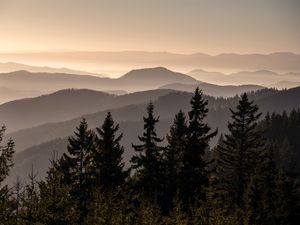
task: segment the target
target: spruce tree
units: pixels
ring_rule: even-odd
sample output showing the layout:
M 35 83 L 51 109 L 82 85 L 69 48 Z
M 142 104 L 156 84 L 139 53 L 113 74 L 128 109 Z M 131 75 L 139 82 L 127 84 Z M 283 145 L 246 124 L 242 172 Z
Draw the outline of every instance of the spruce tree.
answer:
M 23 186 L 21 182 L 19 177 L 17 177 L 16 182 L 13 188 L 14 188 L 13 195 L 14 214 L 14 218 L 12 218 L 10 219 L 14 222 L 12 223 L 18 225 L 20 224 L 20 217 L 19 213 L 21 209 L 22 200 L 23 190 Z
M 144 130 L 143 135 L 138 137 L 141 143 L 140 145 L 132 145 L 135 150 L 138 153 L 131 158 L 132 165 L 132 169 L 136 170 L 134 178 L 136 182 L 137 186 L 145 195 L 149 197 L 153 197 L 153 195 L 158 195 L 161 185 L 162 172 L 161 159 L 161 153 L 162 147 L 157 145 L 164 139 L 158 138 L 155 127 L 156 124 L 159 120 L 159 118 L 154 116 L 154 107 L 151 101 L 147 107 L 147 116 L 143 118 L 144 122 Z
M 186 145 L 187 127 L 185 114 L 180 110 L 176 115 L 173 124 L 170 129 L 170 134 L 167 135 L 168 147 L 164 148 L 163 157 L 163 164 L 164 178 L 163 182 L 164 186 L 164 201 L 166 209 L 169 210 L 171 207 L 174 199 L 179 190 L 180 180 L 179 178 L 180 176 L 183 164 L 183 154 L 185 150 Z
M 254 174 L 251 178 L 245 194 L 246 203 L 246 207 L 245 208 L 247 213 L 244 219 L 245 223 L 250 225 L 251 224 L 267 224 L 268 223 L 264 223 L 266 218 L 263 217 L 264 211 L 264 204 L 263 206 L 264 196 L 263 181 L 261 176 L 258 175 L 260 174 Z M 271 210 L 269 213 L 272 214 Z
M 274 217 L 276 224 L 281 225 L 287 225 L 292 224 L 290 220 L 291 214 L 291 210 L 290 199 L 291 199 L 290 195 L 291 193 L 286 181 L 286 177 L 282 169 L 280 169 L 275 181 L 275 195 L 273 200 L 274 202 L 274 206 L 275 210 Z
M 122 156 L 124 152 L 124 148 L 120 145 L 120 141 L 123 135 L 124 134 L 117 135 L 119 128 L 119 124 L 115 125 L 110 112 L 109 111 L 101 127 L 96 128 L 98 136 L 96 138 L 96 146 L 95 151 L 93 154 L 94 177 L 96 186 L 98 186 L 105 190 L 114 190 L 125 182 L 126 177 L 128 176 L 128 172 L 124 170 L 124 165 Z
M 275 181 L 279 171 L 278 170 L 275 160 L 274 149 L 272 145 L 268 145 L 263 151 L 259 160 L 259 165 L 257 166 L 258 170 L 258 174 L 261 178 L 260 179 L 262 183 L 261 185 L 262 187 L 262 192 L 263 196 L 260 200 L 262 201 L 263 209 L 259 212 L 260 216 L 261 217 L 264 224 L 273 224 L 277 222 L 274 220 L 275 208 L 274 204 L 275 188 L 276 184 Z
M 64 181 L 70 188 L 70 192 L 71 198 L 75 201 L 79 214 L 79 224 L 82 224 L 85 217 L 87 213 L 88 207 L 91 197 L 93 187 L 92 176 L 92 154 L 95 150 L 95 142 L 94 144 L 95 137 L 94 133 L 88 129 L 88 124 L 84 118 L 80 123 L 79 127 L 77 127 L 77 131 L 74 132 L 74 136 L 69 138 L 69 143 L 67 147 L 68 152 L 64 153 L 59 163 L 58 169 L 62 172 Z
M 3 182 L 9 174 L 9 170 L 13 165 L 14 143 L 11 139 L 4 145 L 1 145 L 3 138 L 4 134 L 6 130 L 5 126 L 0 127 L 0 224 L 5 222 L 6 221 L 11 217 L 12 211 L 12 207 L 10 198 L 12 193 L 10 191 L 7 185 L 3 185 Z
M 25 185 L 24 191 L 22 195 L 21 206 L 21 211 L 19 214 L 21 222 L 22 225 L 29 225 L 36 224 L 40 221 L 39 206 L 40 199 L 39 196 L 39 192 L 37 183 L 36 179 L 37 173 L 34 173 L 33 166 L 31 172 L 28 177 L 29 178 L 29 182 Z
M 258 107 L 253 102 L 248 100 L 247 94 L 245 92 L 241 97 L 236 111 L 231 110 L 232 116 L 232 122 L 228 123 L 229 134 L 225 135 L 221 145 L 216 148 L 217 162 L 218 186 L 219 192 L 224 194 L 223 198 L 226 200 L 224 207 L 231 208 L 233 205 L 243 210 L 244 206 L 244 198 L 248 185 L 256 167 L 258 159 L 259 159 L 261 154 L 264 149 L 265 143 L 262 130 L 258 128 L 257 123 L 261 115 L 258 111 Z
M 276 186 L 277 180 L 279 176 L 282 177 L 279 172 L 276 165 L 273 151 L 273 147 L 270 145 L 263 151 L 259 160 L 255 173 L 251 178 L 247 191 L 245 198 L 247 203 L 246 207 L 247 213 L 247 219 L 246 217 L 247 224 L 256 224 L 273 225 L 278 224 L 278 220 L 275 218 L 280 215 L 278 211 L 278 206 L 276 206 L 278 200 L 277 195 L 282 192 Z M 289 197 L 288 197 L 283 201 L 288 201 Z M 279 201 L 282 201 L 281 197 Z M 284 202 L 281 203 L 284 204 Z
M 181 196 L 185 204 L 191 201 L 196 197 L 202 199 L 200 200 L 205 200 L 205 189 L 208 185 L 208 180 L 207 163 L 204 159 L 205 152 L 209 149 L 209 143 L 210 139 L 216 135 L 218 131 L 210 132 L 211 128 L 204 121 L 205 117 L 207 116 L 208 110 L 207 106 L 208 104 L 207 100 L 204 101 L 202 91 L 197 88 L 196 89 L 190 103 L 192 108 L 189 114 L 189 121 L 185 151 L 183 153 L 183 166 L 181 174 Z
M 74 201 L 70 197 L 69 192 L 70 194 L 70 187 L 64 183 L 63 179 L 63 175 L 60 171 L 56 169 L 57 162 L 51 161 L 51 166 L 47 172 L 47 175 L 44 181 L 39 182 L 40 195 L 39 212 L 40 217 L 43 224 L 52 225 L 60 224 L 61 225 L 65 225 L 72 224 L 76 223 L 78 214 L 74 206 L 75 206 Z

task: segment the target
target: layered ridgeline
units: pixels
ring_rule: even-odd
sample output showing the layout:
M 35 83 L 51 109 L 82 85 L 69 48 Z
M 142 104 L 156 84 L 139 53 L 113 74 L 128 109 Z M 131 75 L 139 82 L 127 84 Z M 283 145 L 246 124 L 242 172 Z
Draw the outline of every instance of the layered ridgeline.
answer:
M 197 87 L 201 87 L 201 88 L 205 94 L 212 96 L 219 97 L 217 96 L 223 97 L 225 98 L 235 96 L 233 95 L 239 94 L 245 92 L 256 91 L 264 88 L 263 86 L 255 85 L 236 85 L 238 86 L 230 85 L 226 85 L 224 86 L 206 83 L 205 82 L 201 82 L 197 84 L 189 84 L 175 83 L 162 86 L 160 89 L 169 89 L 181 91 L 192 92 Z M 216 90 L 218 94 L 216 96 Z
M 134 70 L 117 79 L 102 78 L 98 77 L 63 74 L 35 73 L 31 73 L 24 71 L 20 71 L 8 74 L 0 74 L 0 79 L 1 85 L 5 85 L 11 87 L 2 91 L 8 95 L 15 93 L 14 97 L 25 92 L 36 93 L 70 87 L 94 89 L 96 91 L 88 90 L 64 90 L 51 94 L 45 95 L 35 98 L 30 98 L 13 101 L 0 105 L 0 112 L 1 122 L 7 125 L 9 132 L 50 122 L 57 122 L 73 118 L 85 114 L 92 113 L 103 110 L 132 104 L 136 104 L 153 100 L 160 96 L 170 92 L 170 90 L 162 90 L 163 89 L 168 89 L 191 92 L 197 87 L 201 88 L 206 95 L 221 97 L 230 97 L 245 92 L 258 90 L 264 88 L 261 86 L 253 85 L 231 86 L 222 86 L 210 84 L 198 81 L 191 77 L 162 68 L 154 68 L 148 69 Z M 121 89 L 124 90 L 145 90 L 159 88 L 161 90 L 136 93 L 120 96 L 116 96 L 97 91 L 96 90 L 104 91 Z M 13 89 L 27 89 L 27 91 L 9 91 Z
M 288 88 L 295 87 L 300 85 L 300 72 L 294 72 L 280 73 L 267 70 L 243 71 L 232 73 L 225 74 L 218 72 L 209 72 L 201 69 L 197 69 L 189 72 L 187 74 L 201 81 L 215 84 L 228 85 L 254 84 L 258 85 L 262 85 L 268 87 L 273 87 L 281 89 L 284 88 Z
M 88 74 L 84 75 L 79 70 L 77 74 L 73 74 L 53 72 L 30 72 L 23 70 L 7 73 L 0 73 L 0 103 L 20 98 L 31 97 L 49 93 L 63 89 L 72 88 L 99 90 L 104 92 L 116 94 L 122 94 L 129 92 L 149 90 L 159 88 L 170 88 L 178 90 L 186 90 L 191 91 L 198 85 L 206 94 L 218 97 L 218 96 L 229 97 L 244 91 L 255 90 L 261 89 L 262 87 L 291 88 L 299 85 L 300 81 L 300 74 L 293 72 L 279 74 L 271 71 L 262 70 L 253 72 L 245 71 L 226 75 L 222 73 L 210 72 L 202 70 L 195 70 L 188 73 L 188 75 L 172 71 L 162 67 L 156 67 L 154 68 L 149 68 L 133 70 L 118 78 L 114 79 L 106 77 L 92 76 Z M 66 70 L 66 72 L 76 72 L 78 71 Z
M 79 70 L 75 70 L 67 68 L 57 68 L 45 66 L 34 66 L 18 63 L 11 62 L 1 63 L 0 61 L 0 73 L 9 73 L 11 72 L 23 70 L 31 72 L 36 72 L 55 73 L 74 74 L 83 75 L 102 76 L 104 76 L 96 73 L 92 73 L 84 71 Z
M 56 73 L 33 73 L 23 70 L 10 73 L 6 73 L 0 74 L 0 80 L 1 86 L 17 90 L 34 90 L 53 91 L 70 88 L 82 88 L 105 91 L 110 90 L 138 91 L 158 88 L 162 85 L 173 83 L 199 83 L 196 79 L 184 74 L 174 72 L 161 67 L 154 68 L 133 70 L 116 79 L 93 76 L 72 74 Z
M 242 71 L 246 70 L 250 71 L 259 70 L 273 70 L 277 72 L 300 72 L 300 55 L 287 52 L 280 52 L 268 54 L 239 54 L 229 53 L 214 55 L 210 55 L 201 53 L 189 54 L 177 54 L 166 52 L 125 51 L 119 52 L 103 52 L 99 51 L 89 52 L 82 51 L 78 52 L 74 51 L 68 52 L 52 52 L 24 53 L 0 53 L 1 60 L 28 63 L 33 62 L 48 65 L 54 64 L 59 65 L 80 65 L 81 68 L 92 68 L 97 71 L 106 70 L 115 70 L 115 68 L 121 70 L 143 66 L 144 67 L 153 67 L 159 65 L 181 71 L 186 70 L 192 70 L 196 68 L 201 68 L 206 70 L 229 71 Z
M 16 164 L 11 174 L 11 179 L 15 179 L 15 175 L 25 178 L 33 163 L 35 166 L 35 170 L 39 171 L 39 176 L 44 177 L 50 159 L 56 151 L 59 156 L 66 150 L 67 136 L 72 135 L 74 128 L 84 116 L 92 129 L 98 126 L 103 120 L 109 110 L 119 124 L 120 122 L 120 132 L 124 132 L 124 136 L 121 143 L 125 146 L 124 161 L 128 162 L 133 152 L 131 144 L 137 141 L 138 134 L 142 132 L 143 127 L 142 122 L 142 118 L 145 113 L 146 103 L 140 103 L 112 109 L 86 115 L 82 115 L 79 117 L 68 121 L 46 124 L 31 128 L 18 131 L 7 135 L 14 139 L 16 143 L 16 149 L 18 153 L 15 158 Z M 288 112 L 294 108 L 300 108 L 300 87 L 292 89 L 281 91 L 272 90 L 268 89 L 256 92 L 249 95 L 249 99 L 255 99 L 262 112 L 276 112 L 280 113 L 285 110 Z M 157 125 L 158 134 L 161 136 L 165 135 L 168 131 L 174 115 L 181 109 L 185 112 L 190 110 L 189 100 L 193 93 L 181 92 L 171 92 L 161 96 L 153 100 L 155 111 L 160 117 L 160 121 Z M 205 99 L 209 100 L 209 113 L 206 120 L 212 128 L 218 128 L 220 133 L 226 132 L 227 122 L 230 116 L 229 108 L 234 108 L 238 101 L 237 97 L 225 99 L 221 98 L 216 99 L 205 95 Z M 217 137 L 212 141 L 212 145 L 216 143 Z
M 110 94 L 103 92 L 85 89 L 68 89 L 55 92 L 54 93 L 33 98 L 30 98 L 13 101 L 0 105 L 0 113 L 1 123 L 6 124 L 9 132 L 31 127 L 51 122 L 58 122 L 71 119 L 85 114 L 89 114 L 108 109 L 118 108 L 127 105 L 144 103 L 151 100 L 155 100 L 159 97 L 175 91 L 173 90 L 152 90 L 127 94 L 119 96 Z
M 205 83 L 200 79 L 196 79 L 190 76 L 180 73 L 174 72 L 162 67 L 155 67 L 157 68 L 152 68 L 133 70 L 116 79 L 86 75 L 58 73 L 52 73 L 38 72 L 34 73 L 23 70 L 9 73 L 4 73 L 0 74 L 0 103 L 20 98 L 36 96 L 49 93 L 63 89 L 75 88 L 82 89 L 89 89 L 101 91 L 109 93 L 119 94 L 123 94 L 127 92 L 141 91 L 161 88 L 162 86 L 174 84 L 187 85 L 191 85 L 190 89 L 199 86 L 207 94 L 214 96 L 223 96 L 228 97 L 245 91 L 261 89 L 262 87 L 258 85 L 241 85 L 237 87 L 216 85 Z M 183 89 L 173 85 L 171 87 L 179 90 Z

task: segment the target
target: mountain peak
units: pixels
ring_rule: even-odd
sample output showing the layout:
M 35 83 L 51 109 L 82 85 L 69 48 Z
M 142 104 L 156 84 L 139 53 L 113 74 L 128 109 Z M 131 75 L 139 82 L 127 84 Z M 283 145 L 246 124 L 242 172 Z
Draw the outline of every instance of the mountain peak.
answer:
M 22 74 L 23 75 L 32 74 L 32 73 L 26 70 L 19 70 L 11 72 L 10 72 L 7 74 L 18 75 Z
M 176 80 L 180 81 L 181 79 L 184 83 L 184 81 L 195 82 L 196 80 L 188 75 L 172 71 L 164 67 L 156 67 L 152 68 L 148 68 L 138 69 L 132 70 L 127 73 L 118 79 L 124 81 L 124 80 L 133 79 L 146 79 L 153 80 L 157 79 L 168 80 Z
M 132 70 L 121 77 L 117 79 L 120 85 L 124 86 L 129 85 L 134 85 L 138 87 L 142 90 L 142 89 L 146 89 L 149 84 L 153 85 L 155 89 L 156 88 L 160 87 L 160 86 L 172 83 L 186 83 L 190 84 L 199 82 L 197 80 L 185 74 L 180 73 L 169 70 L 163 67 L 156 67 L 152 68 L 148 68 Z
M 122 77 L 135 74 L 136 73 L 144 73 L 151 72 L 149 73 L 162 72 L 173 72 L 173 71 L 166 69 L 168 68 L 162 67 L 154 67 L 152 68 L 148 68 L 134 69 L 130 71 L 124 75 Z

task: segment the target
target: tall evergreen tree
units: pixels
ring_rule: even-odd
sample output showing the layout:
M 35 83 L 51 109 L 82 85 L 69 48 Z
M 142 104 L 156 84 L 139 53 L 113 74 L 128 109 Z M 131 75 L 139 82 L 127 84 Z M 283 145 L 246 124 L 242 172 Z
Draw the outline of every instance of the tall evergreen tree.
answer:
M 85 217 L 87 213 L 89 203 L 91 199 L 92 189 L 93 185 L 92 180 L 92 154 L 95 150 L 95 142 L 94 144 L 95 137 L 94 133 L 88 129 L 88 124 L 84 118 L 80 123 L 79 127 L 77 127 L 77 131 L 74 132 L 74 136 L 69 138 L 69 143 L 67 148 L 68 152 L 63 154 L 59 164 L 59 170 L 62 172 L 64 181 L 70 188 L 70 195 L 77 205 L 77 209 L 80 213 L 79 218 L 79 224 L 82 224 Z
M 123 135 L 124 134 L 117 135 L 119 124 L 115 125 L 110 112 L 109 111 L 106 117 L 102 126 L 98 128 L 96 128 L 98 136 L 96 138 L 96 146 L 95 151 L 93 155 L 94 177 L 97 186 L 101 186 L 100 187 L 105 190 L 110 190 L 115 189 L 124 183 L 127 176 L 129 175 L 127 171 L 124 170 L 124 165 L 122 156 L 124 152 L 124 148 L 120 145 L 120 141 Z
M 14 188 L 13 195 L 14 195 L 13 199 L 14 209 L 14 218 L 10 219 L 14 222 L 12 223 L 18 225 L 20 224 L 20 218 L 19 213 L 21 209 L 22 200 L 23 190 L 23 186 L 21 182 L 19 177 L 17 177 L 16 182 L 13 188 Z
M 290 194 L 291 194 L 288 186 L 286 181 L 286 177 L 284 174 L 283 170 L 281 169 L 278 174 L 276 178 L 275 185 L 275 195 L 273 200 L 274 202 L 275 211 L 274 218 L 276 222 L 276 224 L 281 225 L 287 225 L 292 224 L 290 220 L 291 215 Z
M 245 199 L 247 204 L 246 208 L 247 212 L 247 219 L 246 217 L 247 224 L 255 224 L 274 225 L 279 223 L 276 217 L 281 216 L 276 205 L 278 195 L 281 191 L 276 186 L 277 180 L 279 176 L 282 177 L 279 172 L 276 165 L 274 157 L 273 146 L 268 146 L 262 153 L 257 167 L 255 173 L 252 177 L 249 184 Z M 284 200 L 288 202 L 288 197 Z M 282 199 L 278 200 L 282 202 Z
M 192 108 L 189 114 L 189 123 L 188 128 L 187 141 L 185 150 L 183 154 L 183 166 L 181 176 L 181 195 L 184 203 L 188 203 L 190 201 L 195 197 L 205 200 L 205 189 L 208 185 L 208 180 L 207 163 L 204 159 L 205 152 L 209 149 L 209 143 L 210 139 L 216 135 L 218 131 L 210 132 L 211 128 L 204 121 L 205 117 L 207 116 L 208 110 L 207 106 L 208 104 L 207 100 L 204 100 L 202 92 L 198 87 L 196 89 L 190 103 Z
M 264 223 L 266 218 L 263 217 L 264 211 L 264 203 L 263 205 L 266 196 L 264 195 L 263 182 L 262 177 L 258 174 L 254 174 L 251 178 L 245 194 L 246 202 L 246 206 L 245 208 L 247 213 L 243 221 L 247 224 L 265 224 L 267 225 L 269 223 Z M 269 213 L 272 214 L 271 210 Z
M 279 171 L 278 170 L 275 160 L 274 150 L 272 146 L 273 145 L 268 145 L 263 151 L 259 160 L 259 163 L 257 167 L 258 173 L 258 174 L 261 178 L 262 193 L 263 195 L 262 199 L 261 199 L 263 207 L 263 210 L 260 211 L 260 217 L 261 217 L 264 224 L 274 224 L 274 217 L 275 211 L 274 213 L 275 208 L 273 203 L 274 199 L 275 191 L 275 185 L 276 187 L 275 181 Z
M 47 173 L 47 176 L 44 181 L 39 182 L 40 196 L 40 201 L 38 210 L 41 220 L 42 224 L 53 225 L 57 224 L 62 225 L 74 224 L 77 220 L 78 214 L 74 206 L 74 202 L 70 197 L 69 192 L 70 194 L 70 187 L 64 183 L 63 179 L 63 175 L 60 171 L 56 169 L 57 161 L 52 161 L 51 164 L 52 164 Z
M 10 199 L 11 193 L 7 185 L 3 185 L 3 182 L 8 175 L 9 175 L 9 171 L 10 169 L 13 165 L 14 143 L 11 139 L 4 145 L 1 145 L 3 138 L 4 134 L 6 130 L 5 126 L 0 127 L 0 224 L 3 223 L 9 219 L 11 215 L 12 210 L 11 209 L 11 203 Z
M 170 134 L 167 135 L 168 147 L 164 148 L 163 157 L 163 166 L 164 178 L 163 182 L 164 186 L 164 202 L 168 211 L 170 209 L 174 199 L 179 190 L 178 188 L 180 183 L 180 179 L 179 179 L 183 165 L 183 154 L 185 150 L 186 146 L 187 127 L 185 114 L 180 110 L 176 115 L 173 124 L 170 129 Z
M 258 111 L 258 107 L 253 102 L 248 100 L 247 94 L 245 92 L 241 97 L 236 111 L 231 110 L 233 121 L 228 124 L 228 127 L 230 134 L 226 134 L 222 144 L 217 147 L 217 170 L 219 182 L 219 191 L 225 194 L 226 203 L 228 207 L 235 205 L 243 210 L 244 206 L 244 196 L 251 178 L 253 174 L 258 160 L 264 148 L 265 144 L 263 137 L 263 131 L 257 127 L 257 122 L 261 115 Z
M 147 116 L 143 118 L 144 122 L 144 130 L 143 135 L 138 137 L 142 144 L 138 145 L 132 145 L 135 150 L 138 153 L 131 158 L 132 168 L 136 170 L 135 177 L 134 177 L 137 184 L 138 188 L 142 189 L 142 191 L 146 196 L 150 196 L 157 195 L 159 188 L 161 185 L 162 170 L 161 161 L 161 153 L 162 147 L 157 145 L 164 139 L 158 138 L 155 127 L 156 124 L 159 120 L 159 118 L 154 116 L 154 107 L 151 101 L 147 107 Z
M 21 206 L 22 209 L 20 214 L 19 215 L 21 219 L 21 224 L 24 225 L 33 225 L 38 224 L 40 220 L 39 209 L 39 204 L 40 200 L 39 196 L 39 192 L 36 179 L 37 173 L 34 173 L 33 166 L 31 172 L 28 177 L 29 178 L 29 182 L 25 185 L 24 191 L 22 195 Z

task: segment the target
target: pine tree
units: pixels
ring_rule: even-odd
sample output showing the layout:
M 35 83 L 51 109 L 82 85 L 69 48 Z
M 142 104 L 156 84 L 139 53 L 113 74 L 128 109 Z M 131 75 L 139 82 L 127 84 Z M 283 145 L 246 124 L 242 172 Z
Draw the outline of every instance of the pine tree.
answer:
M 183 154 L 185 150 L 186 144 L 187 129 L 186 118 L 183 112 L 182 113 L 181 109 L 175 117 L 173 124 L 170 129 L 170 133 L 167 137 L 168 145 L 164 150 L 163 155 L 163 164 L 164 178 L 163 182 L 164 186 L 164 202 L 166 210 L 170 210 L 175 196 L 178 194 L 178 188 L 180 184 L 180 180 L 179 179 L 181 172 L 183 164 Z
M 102 126 L 98 128 L 96 128 L 98 135 L 96 139 L 96 148 L 93 154 L 94 177 L 95 178 L 96 186 L 100 186 L 103 190 L 110 190 L 115 189 L 124 183 L 127 176 L 128 176 L 128 172 L 124 170 L 124 165 L 122 156 L 124 152 L 124 148 L 119 144 L 123 134 L 116 136 L 119 128 L 119 124 L 115 125 L 110 112 L 109 111 L 106 117 Z
M 74 203 L 70 197 L 69 192 L 70 194 L 70 187 L 65 184 L 63 180 L 63 174 L 55 168 L 57 163 L 58 162 L 52 161 L 51 166 L 48 171 L 47 176 L 44 181 L 39 182 L 40 195 L 39 212 L 42 224 L 53 225 L 59 224 L 62 225 L 75 224 L 78 218 L 77 217 L 78 215 L 74 206 Z
M 196 197 L 205 200 L 205 189 L 208 185 L 208 180 L 207 163 L 204 159 L 205 152 L 209 149 L 209 143 L 210 139 L 216 135 L 217 131 L 210 133 L 211 128 L 203 121 L 207 115 L 208 111 L 207 107 L 208 103 L 203 97 L 202 91 L 197 88 L 196 89 L 190 103 L 192 108 L 189 114 L 189 123 L 188 128 L 187 141 L 185 150 L 183 154 L 183 166 L 181 176 L 181 196 L 185 204 L 189 202 Z
M 158 137 L 156 131 L 155 126 L 159 119 L 155 117 L 153 111 L 154 107 L 151 101 L 147 108 L 147 117 L 143 117 L 144 123 L 144 129 L 143 136 L 138 137 L 142 144 L 138 145 L 132 145 L 138 155 L 134 155 L 131 160 L 132 164 L 132 168 L 136 170 L 134 178 L 136 181 L 137 185 L 146 196 L 151 197 L 158 194 L 161 184 L 162 171 L 161 160 L 161 153 L 162 147 L 157 145 L 164 140 Z
M 257 174 L 256 174 L 252 176 L 249 184 L 246 191 L 247 191 L 245 195 L 246 197 L 246 207 L 247 213 L 246 218 L 243 218 L 246 220 L 246 224 L 266 224 L 268 223 L 264 223 L 265 218 L 261 216 L 264 214 L 264 207 L 263 203 L 264 199 L 264 195 L 263 182 L 262 177 Z M 268 213 L 272 214 L 272 211 Z
M 22 195 L 21 206 L 21 212 L 19 213 L 22 225 L 32 225 L 37 224 L 40 220 L 39 213 L 39 203 L 40 201 L 39 196 L 39 192 L 36 179 L 37 173 L 34 173 L 33 166 L 31 172 L 28 177 L 29 178 L 29 182 L 25 185 L 24 191 Z
M 13 222 L 13 224 L 19 225 L 20 224 L 19 222 L 20 218 L 19 213 L 21 209 L 21 203 L 23 192 L 23 186 L 21 182 L 19 177 L 17 177 L 16 182 L 14 186 L 13 197 L 14 212 L 14 218 L 10 220 L 14 221 Z
M 263 208 L 260 212 L 260 217 L 261 217 L 264 224 L 273 224 L 277 222 L 274 219 L 275 209 L 273 201 L 274 201 L 275 189 L 276 184 L 275 183 L 276 178 L 278 175 L 278 169 L 275 160 L 274 149 L 272 145 L 268 145 L 263 151 L 257 167 L 258 169 L 258 175 L 261 176 L 262 188 L 262 193 L 263 195 L 261 199 L 263 207 Z
M 1 145 L 1 143 L 3 139 L 4 134 L 6 130 L 5 125 L 0 128 L 0 224 L 3 223 L 9 219 L 12 215 L 12 204 L 10 199 L 11 195 L 12 194 L 7 185 L 3 185 L 3 182 L 8 175 L 9 175 L 9 171 L 10 169 L 13 165 L 14 143 L 11 139 L 4 145 Z
M 254 101 L 249 101 L 246 93 L 240 96 L 241 98 L 236 111 L 231 110 L 233 121 L 228 124 L 228 128 L 230 133 L 226 135 L 221 145 L 218 146 L 216 150 L 217 156 L 217 161 L 218 187 L 220 192 L 224 193 L 226 201 L 223 207 L 232 208 L 234 205 L 243 210 L 244 206 L 244 198 L 248 185 L 256 167 L 257 162 L 264 148 L 265 144 L 262 130 L 258 128 L 257 123 L 261 115 L 258 111 L 258 107 L 252 103 Z
M 274 216 L 275 218 L 276 224 L 281 225 L 287 225 L 291 224 L 290 219 L 291 214 L 290 201 L 290 194 L 291 194 L 286 181 L 286 178 L 282 169 L 281 169 L 276 177 L 274 203 L 275 212 Z
M 74 132 L 74 136 L 69 138 L 68 153 L 64 153 L 59 163 L 58 169 L 62 172 L 64 181 L 71 188 L 70 192 L 71 198 L 76 202 L 78 212 L 80 213 L 79 218 L 79 224 L 82 224 L 84 219 L 86 216 L 88 208 L 88 205 L 90 201 L 93 187 L 92 176 L 92 154 L 95 150 L 95 136 L 93 132 L 88 129 L 88 124 L 84 118 L 80 123 L 79 127 L 77 127 L 77 131 Z

